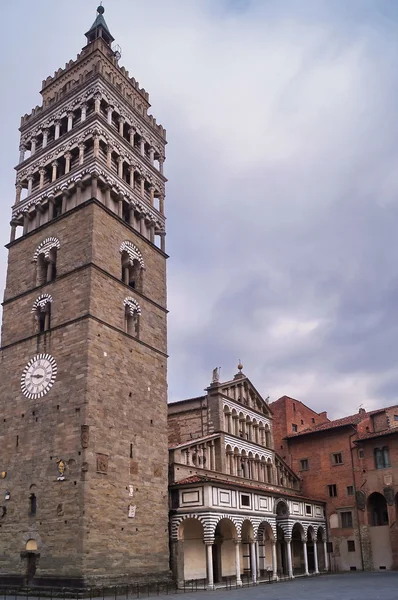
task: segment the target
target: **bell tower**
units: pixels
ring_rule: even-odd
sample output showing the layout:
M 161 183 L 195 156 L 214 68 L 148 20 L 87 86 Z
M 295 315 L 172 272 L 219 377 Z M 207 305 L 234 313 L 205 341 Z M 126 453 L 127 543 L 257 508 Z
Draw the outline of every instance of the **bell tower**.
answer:
M 21 119 L 20 161 L 16 169 L 16 197 L 12 212 L 6 287 L 4 293 L 0 370 L 0 437 L 2 450 L 0 461 L 0 583 L 75 586 L 119 584 L 168 577 L 168 510 L 166 270 L 164 197 L 166 180 L 163 174 L 166 131 L 149 112 L 149 95 L 119 62 L 121 55 L 99 6 L 95 22 L 86 34 L 87 42 L 79 55 L 42 82 L 42 104 Z

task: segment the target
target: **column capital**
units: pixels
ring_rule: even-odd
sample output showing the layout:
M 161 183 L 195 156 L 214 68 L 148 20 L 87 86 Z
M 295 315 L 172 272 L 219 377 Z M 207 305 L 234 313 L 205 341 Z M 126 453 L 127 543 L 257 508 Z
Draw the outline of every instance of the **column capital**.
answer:
M 64 157 L 68 159 L 70 159 L 72 155 L 71 153 L 72 152 L 68 150 L 68 151 L 65 152 Z
M 137 130 L 136 131 L 136 127 L 132 126 L 133 127 L 130 127 L 128 131 L 129 135 L 131 135 L 135 134 Z
M 51 165 L 52 167 L 56 167 L 58 166 L 58 162 L 59 161 L 56 160 L 52 161 Z

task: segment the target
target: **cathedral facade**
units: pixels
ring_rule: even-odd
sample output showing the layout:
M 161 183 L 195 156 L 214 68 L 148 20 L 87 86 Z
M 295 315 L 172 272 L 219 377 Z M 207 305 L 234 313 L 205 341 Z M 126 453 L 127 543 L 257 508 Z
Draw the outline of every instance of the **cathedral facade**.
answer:
M 191 579 L 205 579 L 209 588 L 231 579 L 238 587 L 246 577 L 254 583 L 263 579 L 318 574 L 328 569 L 328 558 L 324 501 L 301 494 L 299 477 L 275 451 L 273 439 L 273 415 L 267 403 L 260 395 L 239 365 L 239 370 L 232 380 L 220 383 L 217 370 L 204 396 L 169 404 L 171 562 L 174 576 L 180 585 Z

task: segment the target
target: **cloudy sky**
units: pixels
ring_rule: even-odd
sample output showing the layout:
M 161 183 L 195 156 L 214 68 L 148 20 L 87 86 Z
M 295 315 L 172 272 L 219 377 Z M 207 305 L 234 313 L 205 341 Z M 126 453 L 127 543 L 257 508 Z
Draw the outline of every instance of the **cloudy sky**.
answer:
M 172 401 L 199 394 L 210 381 L 213 367 L 221 366 L 221 379 L 229 379 L 236 371 L 239 357 L 258 390 L 272 401 L 286 393 L 333 417 L 398 402 L 398 5 L 395 0 L 144 0 L 105 0 L 106 20 L 123 53 L 121 61 L 150 93 L 153 114 L 167 129 L 169 142 L 166 161 L 168 234 L 169 346 L 169 396 Z M 1 78 L 0 237 L 6 243 L 9 237 L 10 207 L 14 199 L 14 167 L 18 159 L 19 117 L 40 102 L 41 80 L 76 55 L 86 40 L 83 35 L 95 19 L 96 0 L 15 0 L 2 3 Z M 0 288 L 4 287 L 7 254 L 0 251 Z

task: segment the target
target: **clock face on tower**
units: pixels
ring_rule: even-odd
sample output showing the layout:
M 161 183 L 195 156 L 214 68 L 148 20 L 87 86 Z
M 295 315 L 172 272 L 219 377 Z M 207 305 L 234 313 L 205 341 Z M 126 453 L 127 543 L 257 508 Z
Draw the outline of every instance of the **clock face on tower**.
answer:
M 52 387 L 56 377 L 57 371 L 57 365 L 55 360 L 50 354 L 38 354 L 29 361 L 24 370 L 21 379 L 21 388 L 24 395 L 30 399 L 38 399 L 44 396 Z

